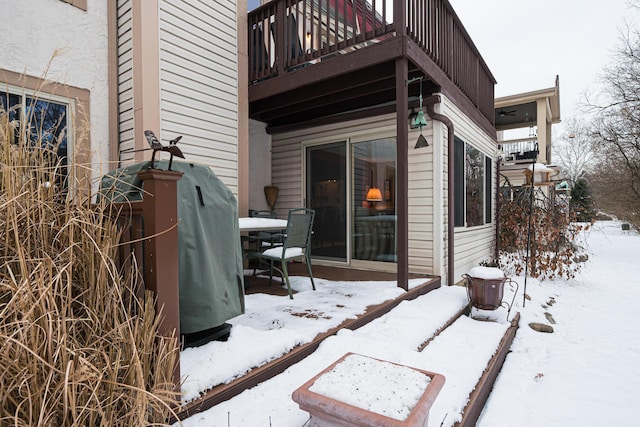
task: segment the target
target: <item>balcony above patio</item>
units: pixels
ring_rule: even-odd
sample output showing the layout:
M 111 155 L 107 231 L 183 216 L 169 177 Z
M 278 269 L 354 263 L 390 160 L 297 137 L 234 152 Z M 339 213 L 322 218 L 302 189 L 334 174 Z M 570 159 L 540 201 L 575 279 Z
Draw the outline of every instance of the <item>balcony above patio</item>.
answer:
M 405 1 L 379 0 L 274 0 L 248 13 L 249 91 L 249 117 L 266 123 L 270 132 L 324 124 L 394 112 L 397 92 L 396 59 L 407 58 L 408 72 L 405 81 L 424 75 L 422 87 L 424 97 L 440 92 L 452 100 L 464 113 L 489 134 L 495 136 L 494 78 L 453 9 L 447 0 L 409 0 Z M 409 85 L 409 102 L 417 105 L 419 85 Z

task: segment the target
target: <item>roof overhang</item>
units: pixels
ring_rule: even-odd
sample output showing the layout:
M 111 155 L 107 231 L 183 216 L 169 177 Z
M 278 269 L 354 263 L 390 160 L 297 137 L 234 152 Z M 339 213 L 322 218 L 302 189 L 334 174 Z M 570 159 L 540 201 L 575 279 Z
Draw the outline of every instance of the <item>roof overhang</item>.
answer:
M 524 127 L 537 121 L 537 103 L 541 101 L 546 102 L 547 120 L 550 124 L 555 124 L 560 122 L 560 105 L 559 76 L 556 76 L 554 87 L 501 97 L 495 99 L 495 107 L 496 113 L 495 124 L 497 130 L 504 130 Z

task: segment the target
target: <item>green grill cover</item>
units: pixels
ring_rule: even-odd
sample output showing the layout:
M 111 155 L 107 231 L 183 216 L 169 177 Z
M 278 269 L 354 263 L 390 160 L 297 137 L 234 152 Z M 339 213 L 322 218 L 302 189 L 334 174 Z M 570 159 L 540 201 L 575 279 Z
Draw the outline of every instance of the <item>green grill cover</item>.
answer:
M 180 334 L 199 332 L 222 325 L 228 320 L 244 313 L 243 259 L 238 222 L 237 202 L 232 192 L 208 167 L 185 162 L 173 161 L 172 170 L 185 173 L 177 183 L 178 203 L 178 220 L 180 309 Z M 109 172 L 102 178 L 100 195 L 114 202 L 141 200 L 142 194 L 140 188 L 142 184 L 136 172 L 149 168 L 149 162 L 143 162 Z M 156 168 L 166 170 L 168 166 L 168 161 L 156 161 Z

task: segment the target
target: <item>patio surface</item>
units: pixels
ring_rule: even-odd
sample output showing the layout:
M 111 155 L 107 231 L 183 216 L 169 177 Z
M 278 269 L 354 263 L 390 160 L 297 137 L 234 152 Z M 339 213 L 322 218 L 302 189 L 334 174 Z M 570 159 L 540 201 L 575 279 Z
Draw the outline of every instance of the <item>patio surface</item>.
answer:
M 504 322 L 504 312 L 495 313 L 500 322 L 485 322 L 481 315 L 475 320 L 463 315 L 469 313 L 464 290 L 456 286 L 440 288 L 439 279 L 435 278 L 429 283 L 413 288 L 402 297 L 368 308 L 364 315 L 344 322 L 338 327 L 318 335 L 314 341 L 300 346 L 277 360 L 253 370 L 249 374 L 230 383 L 216 387 L 200 398 L 187 404 L 180 416 L 182 420 L 212 407 L 213 420 L 229 416 L 228 407 L 248 407 L 261 400 L 260 409 L 256 414 L 233 412 L 233 418 L 242 425 L 259 425 L 256 420 L 247 420 L 271 415 L 278 419 L 293 411 L 299 411 L 289 397 L 296 384 L 301 383 L 318 369 L 314 365 L 327 363 L 346 351 L 366 351 L 383 354 L 387 351 L 392 355 L 402 354 L 410 366 L 427 366 L 446 375 L 448 384 L 432 410 L 432 420 L 453 427 L 473 427 L 476 422 L 506 356 L 518 325 L 519 315 L 515 315 L 511 322 Z M 336 334 L 340 328 L 357 329 L 353 334 Z M 309 292 L 300 288 L 300 299 Z M 392 310 L 405 301 L 400 312 Z M 351 338 L 359 335 L 363 337 L 347 344 Z M 329 345 L 319 346 L 326 339 Z M 285 294 L 282 301 L 290 299 Z
M 314 278 L 318 278 L 336 281 L 396 281 L 396 273 L 375 271 L 369 270 L 312 264 L 312 271 Z M 245 282 L 245 294 L 265 293 L 273 295 L 287 296 L 288 294 L 286 287 L 281 286 L 279 273 L 275 270 L 274 275 L 273 283 L 269 286 L 268 271 L 258 272 L 256 276 L 252 275 L 253 269 L 246 269 L 244 278 Z M 307 269 L 304 263 L 300 262 L 293 262 L 288 265 L 289 276 L 297 276 L 308 277 Z M 436 280 L 439 282 L 439 278 L 435 276 L 422 275 L 418 274 L 409 274 L 409 279 L 424 278 L 426 283 Z
M 277 375 L 314 352 L 323 340 L 335 334 L 342 329 L 354 330 L 389 312 L 403 301 L 414 299 L 440 287 L 440 277 L 419 276 L 413 275 L 410 279 L 424 278 L 424 283 L 414 286 L 408 291 L 403 293 L 398 297 L 379 304 L 367 307 L 364 313 L 355 318 L 349 318 L 345 320 L 338 326 L 318 334 L 311 342 L 300 345 L 281 357 L 265 365 L 255 369 L 243 376 L 227 384 L 217 386 L 205 393 L 202 397 L 187 404 L 179 415 L 181 419 L 202 411 L 231 398 L 248 389 Z M 314 265 L 313 272 L 315 278 L 336 281 L 395 281 L 396 277 L 395 273 L 387 273 Z M 272 295 L 280 295 L 289 302 L 286 286 L 280 283 L 275 279 L 273 285 L 268 285 L 268 278 L 249 276 L 249 286 L 246 290 L 247 294 L 252 294 L 264 293 Z M 291 265 L 289 272 L 290 277 L 301 276 L 306 277 L 306 266 L 300 262 Z M 251 274 L 253 270 L 245 270 L 246 274 Z M 320 283 L 316 285 L 320 290 Z

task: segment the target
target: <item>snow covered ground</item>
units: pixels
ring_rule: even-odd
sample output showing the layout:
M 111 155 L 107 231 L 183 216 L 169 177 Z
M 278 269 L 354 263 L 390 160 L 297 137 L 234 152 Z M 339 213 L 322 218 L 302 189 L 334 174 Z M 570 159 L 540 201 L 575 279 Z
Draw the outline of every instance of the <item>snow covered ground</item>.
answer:
M 521 311 L 520 327 L 497 382 L 478 424 L 482 427 L 519 426 L 630 426 L 639 424 L 635 411 L 640 405 L 640 283 L 635 283 L 640 277 L 640 236 L 634 232 L 622 231 L 619 221 L 596 222 L 587 239 L 590 257 L 580 277 L 568 282 L 558 281 L 529 285 L 526 292 L 539 301 L 550 301 L 553 297 L 556 302 L 545 309 L 538 303 L 527 304 Z M 542 321 L 541 308 L 555 319 L 554 334 L 536 333 L 526 325 L 533 321 Z
M 523 277 L 515 278 L 521 284 L 514 311 L 521 312 L 520 328 L 504 367 L 479 422 L 478 426 L 576 426 L 633 425 L 634 408 L 640 404 L 640 336 L 638 331 L 640 287 L 632 280 L 640 274 L 640 238 L 636 233 L 620 231 L 620 223 L 614 221 L 597 223 L 588 236 L 590 258 L 581 276 L 571 281 L 538 282 L 528 278 L 527 293 L 531 298 L 522 308 Z M 386 315 L 355 331 L 344 330 L 324 341 L 316 352 L 276 377 L 183 422 L 185 426 L 257 427 L 262 426 L 290 427 L 303 425 L 309 418 L 290 397 L 294 390 L 347 352 L 352 352 L 444 374 L 447 380 L 431 411 L 429 425 L 447 427 L 457 421 L 469 395 L 507 327 L 506 311 L 488 312 L 473 311 L 476 317 L 493 313 L 497 322 L 483 322 L 462 317 L 430 343 L 424 351 L 418 353 L 417 348 L 466 303 L 465 290 L 459 287 L 444 287 L 412 301 L 406 301 Z M 265 342 L 296 334 L 285 325 L 297 321 L 284 316 L 268 326 L 253 316 L 237 320 L 238 335 L 253 339 L 239 339 L 232 352 L 222 353 L 213 346 L 197 357 L 188 358 L 190 378 L 205 382 L 231 359 L 239 359 L 238 369 L 248 369 L 243 359 L 263 359 L 254 340 Z M 247 298 L 247 312 L 261 313 L 276 302 Z M 535 332 L 527 326 L 530 322 L 551 323 L 555 331 L 551 334 Z M 354 284 L 327 283 L 344 303 L 344 291 L 344 286 Z M 306 286 L 301 282 L 295 301 L 303 302 Z M 302 307 L 320 309 L 319 300 L 309 300 Z M 279 341 L 272 347 L 281 349 L 291 344 Z M 331 321 L 321 316 L 312 319 L 319 323 Z

